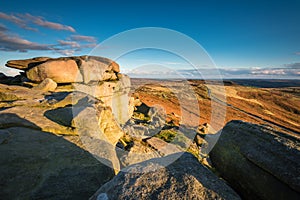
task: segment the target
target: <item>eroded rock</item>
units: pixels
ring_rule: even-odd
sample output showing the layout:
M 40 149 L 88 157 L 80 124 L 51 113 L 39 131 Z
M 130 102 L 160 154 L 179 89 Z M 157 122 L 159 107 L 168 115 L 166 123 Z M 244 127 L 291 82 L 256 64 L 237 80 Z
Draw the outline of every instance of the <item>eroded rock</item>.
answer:
M 30 128 L 18 127 L 12 127 L 5 129 L 0 129 L 0 183 L 1 187 L 0 194 L 0 199 L 87 199 L 102 185 L 111 179 L 114 175 L 114 170 L 100 162 L 86 151 L 58 136 Z
M 57 87 L 57 83 L 51 79 L 49 78 L 44 79 L 39 85 L 38 85 L 34 87 L 33 88 L 33 89 L 38 90 L 45 92 L 51 91 L 49 92 L 54 92 Z
M 91 199 L 96 199 L 104 196 L 110 199 L 232 199 L 240 199 L 238 195 L 223 181 L 202 165 L 198 161 L 195 157 L 188 153 L 184 153 L 180 158 L 176 160 L 178 154 L 173 154 L 169 156 L 162 158 L 151 159 L 144 162 L 129 166 L 126 171 L 121 172 L 110 181 L 101 187 Z M 174 160 L 170 165 L 164 166 L 164 161 L 174 159 Z
M 26 71 L 26 76 L 32 81 L 36 82 L 40 82 L 46 79 L 46 78 L 50 78 L 53 80 L 57 83 L 65 83 L 82 82 L 83 80 L 82 76 L 75 61 L 73 60 L 51 60 L 46 62 L 45 62 L 34 67 Z
M 300 199 L 300 149 L 299 140 L 291 136 L 286 135 L 269 128 L 262 126 L 239 121 L 230 121 L 219 134 L 221 135 L 216 145 L 210 153 L 211 160 L 215 168 L 220 172 L 222 177 L 226 180 L 246 199 Z

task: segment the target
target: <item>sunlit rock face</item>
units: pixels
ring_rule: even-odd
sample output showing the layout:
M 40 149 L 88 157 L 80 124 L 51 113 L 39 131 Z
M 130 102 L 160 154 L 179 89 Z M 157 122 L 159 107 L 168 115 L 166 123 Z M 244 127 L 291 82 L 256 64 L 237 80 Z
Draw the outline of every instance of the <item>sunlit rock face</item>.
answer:
M 129 77 L 120 73 L 120 68 L 118 64 L 111 60 L 106 58 L 90 56 L 77 56 L 75 57 L 67 57 L 55 58 L 41 57 L 23 60 L 16 60 L 8 61 L 6 66 L 24 71 L 16 78 L 10 78 L 3 76 L 5 84 L 0 84 L 0 119 L 0 128 L 8 128 L 16 126 L 34 129 L 64 137 L 88 151 L 116 172 L 120 171 L 120 165 L 115 150 L 116 145 L 124 134 L 121 126 L 126 123 L 133 113 L 134 107 L 133 101 L 128 97 L 131 85 Z M 20 118 L 26 119 L 28 121 L 20 120 Z
M 134 105 L 130 101 L 128 94 L 131 86 L 129 77 L 120 73 L 120 68 L 117 63 L 107 58 L 91 56 L 76 56 L 74 57 L 65 57 L 57 58 L 39 57 L 22 60 L 11 60 L 6 63 L 7 67 L 23 70 L 26 78 L 28 79 L 27 84 L 34 85 L 36 83 L 40 83 L 50 79 L 59 84 L 70 85 L 69 91 L 80 91 L 101 100 L 103 106 L 111 108 L 115 118 L 120 124 L 124 124 L 132 115 Z M 54 91 L 54 87 L 49 88 L 38 86 L 34 88 L 45 91 Z M 59 92 L 65 90 L 58 87 Z

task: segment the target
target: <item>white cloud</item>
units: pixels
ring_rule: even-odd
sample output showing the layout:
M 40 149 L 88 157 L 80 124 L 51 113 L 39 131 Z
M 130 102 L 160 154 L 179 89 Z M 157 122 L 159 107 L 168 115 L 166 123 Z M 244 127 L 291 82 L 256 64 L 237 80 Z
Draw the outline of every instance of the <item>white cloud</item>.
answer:
M 58 40 L 59 44 L 62 46 L 68 46 L 74 48 L 80 48 L 80 47 L 79 43 L 78 43 L 74 41 L 68 41 L 62 40 Z
M 87 42 L 94 43 L 96 42 L 96 38 L 92 36 L 78 35 L 71 35 L 70 39 L 76 41 L 83 41 Z
M 70 26 L 58 23 L 45 20 L 43 17 L 39 16 L 34 16 L 30 14 L 26 13 L 27 14 L 8 14 L 1 12 L 0 13 L 0 19 L 6 20 L 11 22 L 24 29 L 28 30 L 37 31 L 37 29 L 30 26 L 31 25 L 33 24 L 43 27 L 56 30 L 63 30 L 72 32 L 76 32 L 74 28 Z
M 79 35 L 72 35 L 65 40 L 57 40 L 57 44 L 42 44 L 31 41 L 21 37 L 18 35 L 11 32 L 4 25 L 0 23 L 0 51 L 10 51 L 27 52 L 28 50 L 32 50 L 53 51 L 68 56 L 72 55 L 77 51 L 88 48 L 92 48 L 96 46 L 96 38 L 91 36 Z M 76 32 L 74 28 L 70 26 L 54 22 L 48 21 L 44 18 L 40 16 L 35 16 L 27 13 L 25 14 L 7 14 L 0 11 L 0 19 L 5 20 L 14 24 L 24 29 L 34 31 L 38 31 L 38 29 L 30 26 L 35 25 L 39 27 L 44 27 L 49 29 L 58 30 L 63 30 L 68 31 L 74 33 Z

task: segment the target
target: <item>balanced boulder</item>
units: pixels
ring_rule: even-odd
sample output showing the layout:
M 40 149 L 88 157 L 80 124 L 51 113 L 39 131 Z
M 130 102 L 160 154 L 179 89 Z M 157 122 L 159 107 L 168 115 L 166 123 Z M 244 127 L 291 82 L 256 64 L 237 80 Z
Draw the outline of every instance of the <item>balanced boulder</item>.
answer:
M 64 83 L 81 82 L 83 81 L 82 76 L 79 71 L 78 67 L 75 61 L 73 60 L 50 60 L 34 67 L 29 69 L 26 73 L 27 77 L 32 81 L 36 82 L 40 82 L 47 78 L 51 78 L 53 80 L 58 83 Z
M 115 62 L 109 59 L 100 57 L 92 56 L 76 56 L 74 57 L 65 57 L 57 58 L 39 57 L 30 59 L 20 60 L 12 60 L 7 62 L 6 65 L 7 67 L 14 68 L 25 71 L 27 78 L 34 82 L 40 82 L 47 78 L 51 78 L 58 83 L 67 83 L 82 82 L 86 84 L 95 81 L 118 80 L 118 73 L 120 72 L 119 65 Z

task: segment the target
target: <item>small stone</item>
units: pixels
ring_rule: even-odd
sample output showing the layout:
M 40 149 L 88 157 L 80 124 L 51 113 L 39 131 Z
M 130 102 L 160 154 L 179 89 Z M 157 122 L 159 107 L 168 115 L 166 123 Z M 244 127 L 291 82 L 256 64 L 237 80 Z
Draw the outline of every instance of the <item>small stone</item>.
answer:
M 57 83 L 51 79 L 49 78 L 47 78 L 44 80 L 38 85 L 32 88 L 32 89 L 39 90 L 45 92 L 49 92 L 47 91 L 54 92 L 57 87 Z

